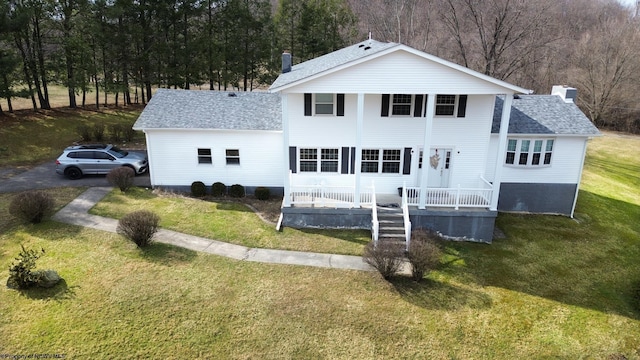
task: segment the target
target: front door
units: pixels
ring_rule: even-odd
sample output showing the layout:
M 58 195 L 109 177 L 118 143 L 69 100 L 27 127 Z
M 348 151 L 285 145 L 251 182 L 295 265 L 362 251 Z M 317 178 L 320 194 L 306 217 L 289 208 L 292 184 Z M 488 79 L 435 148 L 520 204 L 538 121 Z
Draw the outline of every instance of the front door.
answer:
M 420 184 L 423 164 L 428 167 L 428 187 L 436 188 L 443 187 L 449 187 L 449 180 L 451 165 L 452 149 L 442 148 L 431 148 L 428 158 L 424 159 L 423 150 L 420 150 L 418 178 L 418 184 Z

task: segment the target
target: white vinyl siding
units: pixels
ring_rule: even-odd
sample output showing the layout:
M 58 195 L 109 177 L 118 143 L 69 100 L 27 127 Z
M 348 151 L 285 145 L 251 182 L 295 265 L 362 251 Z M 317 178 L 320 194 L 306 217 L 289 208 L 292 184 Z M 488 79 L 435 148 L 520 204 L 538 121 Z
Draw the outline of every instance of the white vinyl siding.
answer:
M 499 166 L 503 166 L 502 173 L 502 182 L 521 183 L 564 183 L 577 184 L 580 180 L 580 166 L 584 142 L 588 140 L 583 137 L 565 137 L 559 136 L 555 138 L 549 148 L 552 151 L 547 151 L 547 147 L 543 144 L 542 148 L 540 165 L 530 166 L 511 165 L 506 163 L 507 156 L 504 152 L 498 152 L 498 134 L 492 134 L 491 139 L 491 144 L 485 170 L 486 179 L 490 181 L 494 181 L 495 162 L 499 161 Z M 509 136 L 510 140 L 526 139 L 535 140 L 533 136 L 525 136 L 518 138 L 514 136 Z M 531 142 L 532 154 L 535 149 L 535 142 Z M 515 162 L 518 162 L 520 156 L 515 156 Z M 546 159 L 550 164 L 544 164 Z M 520 146 L 515 148 L 519 150 Z
M 153 186 L 187 186 L 196 181 L 201 181 L 210 185 L 217 181 L 227 184 L 240 184 L 244 186 L 283 186 L 284 162 L 282 154 L 282 132 L 267 131 L 181 130 L 153 130 L 146 130 L 147 146 L 151 179 Z M 198 164 L 196 156 L 198 148 L 211 150 L 212 164 L 205 166 Z M 227 149 L 238 150 L 238 154 L 242 156 L 242 161 L 238 164 L 231 166 L 226 165 L 226 153 Z M 190 155 L 193 160 L 188 161 Z

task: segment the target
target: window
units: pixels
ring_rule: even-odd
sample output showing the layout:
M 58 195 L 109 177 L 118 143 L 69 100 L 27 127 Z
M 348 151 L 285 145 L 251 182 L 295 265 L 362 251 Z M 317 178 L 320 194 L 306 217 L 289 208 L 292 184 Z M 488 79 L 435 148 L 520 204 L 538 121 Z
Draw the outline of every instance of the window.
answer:
M 435 114 L 437 116 L 452 116 L 455 114 L 456 106 L 456 95 L 436 95 Z
M 310 93 L 304 93 L 304 116 L 323 115 L 327 115 L 344 116 L 345 110 L 345 94 L 321 93 L 314 94 Z
M 401 155 L 401 149 L 396 149 L 382 150 L 382 157 L 380 157 L 380 150 L 376 149 L 362 149 L 361 173 L 366 173 L 400 173 Z
M 315 114 L 322 114 L 333 115 L 334 111 L 334 95 L 332 94 L 320 93 L 315 95 Z
M 379 150 L 375 149 L 363 149 L 362 152 L 361 173 L 377 173 L 378 171 L 379 154 Z
M 339 168 L 339 148 L 325 148 L 321 149 L 311 148 L 299 148 L 300 168 L 300 172 L 319 172 L 317 171 L 324 172 L 337 173 Z M 318 154 L 320 154 L 320 158 L 318 158 Z
M 197 149 L 198 157 L 198 163 L 201 164 L 212 164 L 212 158 L 211 149 L 203 148 L 199 148 Z
M 229 165 L 239 165 L 240 163 L 239 149 L 226 149 L 225 153 L 226 155 L 226 164 Z
M 412 95 L 408 94 L 394 94 L 392 104 L 392 115 L 411 115 Z
M 550 165 L 552 151 L 553 149 L 554 140 L 550 139 L 508 139 L 507 149 L 505 161 L 505 164 L 519 166 L 537 166 Z
M 301 148 L 300 151 L 300 172 L 317 172 L 317 149 Z
M 337 148 L 333 149 L 321 149 L 321 172 L 338 172 L 338 164 L 339 152 Z
M 400 166 L 401 154 L 400 156 L 401 150 L 383 150 L 383 154 L 382 173 L 400 173 Z

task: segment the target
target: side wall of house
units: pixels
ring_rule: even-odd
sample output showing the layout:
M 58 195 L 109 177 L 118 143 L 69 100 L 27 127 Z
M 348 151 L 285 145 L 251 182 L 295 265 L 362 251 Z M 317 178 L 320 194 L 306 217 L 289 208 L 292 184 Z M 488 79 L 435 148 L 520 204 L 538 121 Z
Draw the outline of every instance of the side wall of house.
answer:
M 215 182 L 221 182 L 227 185 L 238 184 L 249 187 L 264 186 L 275 188 L 283 187 L 283 170 L 282 133 L 266 131 L 156 130 L 146 130 L 147 146 L 149 157 L 151 182 L 153 186 L 174 187 L 190 186 L 193 181 L 203 181 L 208 187 Z M 239 150 L 239 164 L 227 164 L 226 150 Z M 198 149 L 209 149 L 211 153 L 211 163 L 199 163 Z
M 554 139 L 554 144 L 550 166 L 527 166 L 503 165 L 503 175 L 498 205 L 498 210 L 505 211 L 558 214 L 571 215 L 576 194 L 580 181 L 584 150 L 587 139 L 583 137 L 555 136 L 510 136 L 508 138 L 537 139 Z M 498 153 L 498 137 L 494 134 L 491 138 L 487 167 L 487 179 L 493 182 L 495 169 L 495 160 L 504 165 L 506 153 Z

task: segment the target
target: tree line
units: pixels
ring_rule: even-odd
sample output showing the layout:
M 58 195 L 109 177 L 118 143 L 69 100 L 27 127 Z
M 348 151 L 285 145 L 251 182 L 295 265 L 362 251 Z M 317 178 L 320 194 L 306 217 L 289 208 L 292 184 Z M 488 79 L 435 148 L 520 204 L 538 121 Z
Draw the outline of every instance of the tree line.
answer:
M 34 108 L 49 108 L 48 85 L 54 83 L 68 88 L 70 107 L 85 106 L 86 96 L 94 96 L 96 107 L 107 94 L 115 95 L 116 104 L 146 103 L 151 97 L 153 87 L 189 88 L 194 85 L 247 91 L 271 83 L 279 73 L 282 50 L 291 51 L 295 64 L 367 38 L 369 32 L 375 40 L 403 43 L 494 77 L 531 89 L 540 94 L 549 93 L 552 85 L 565 84 L 578 88 L 578 105 L 597 126 L 640 133 L 640 109 L 633 96 L 640 89 L 640 25 L 635 9 L 625 7 L 615 0 L 300 0 L 0 0 L 0 97 L 4 98 L 11 112 L 11 97 L 29 97 Z M 81 95 L 81 104 L 76 104 L 76 95 Z

